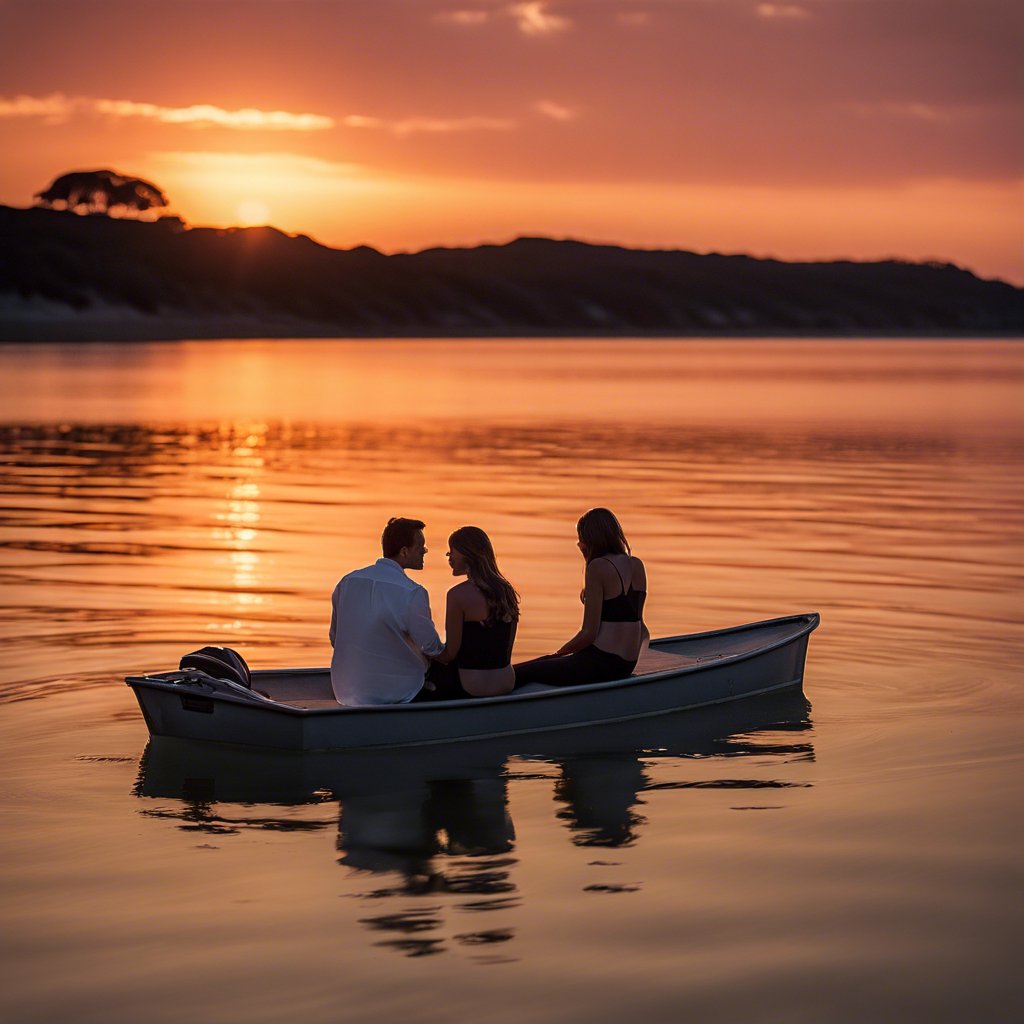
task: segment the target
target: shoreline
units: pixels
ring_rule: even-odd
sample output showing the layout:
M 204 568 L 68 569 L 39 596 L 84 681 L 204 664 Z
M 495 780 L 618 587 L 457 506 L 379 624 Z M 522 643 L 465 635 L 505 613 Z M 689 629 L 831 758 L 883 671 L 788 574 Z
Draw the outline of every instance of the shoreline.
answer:
M 790 263 L 741 255 L 699 254 L 682 250 L 644 250 L 533 237 L 467 249 L 436 249 L 388 256 L 369 249 L 335 250 L 270 228 L 218 230 L 0 207 L 0 234 L 6 245 L 0 264 L 0 341 L 126 341 L 231 338 L 403 337 L 407 338 L 918 337 L 1024 336 L 1024 290 L 1002 281 L 985 280 L 953 264 L 902 261 Z
M 613 331 L 594 329 L 531 329 L 510 327 L 504 330 L 431 329 L 345 330 L 327 324 L 281 323 L 259 323 L 253 320 L 224 319 L 158 318 L 141 323 L 137 313 L 128 317 L 77 322 L 56 319 L 7 322 L 0 320 L 0 345 L 130 343 L 236 340 L 380 340 L 384 339 L 515 340 L 565 339 L 596 340 L 719 339 L 870 340 L 1024 340 L 1024 331 L 990 330 L 912 330 L 893 328 L 860 329 L 808 328 L 801 330 L 762 327 L 707 330 L 645 330 Z

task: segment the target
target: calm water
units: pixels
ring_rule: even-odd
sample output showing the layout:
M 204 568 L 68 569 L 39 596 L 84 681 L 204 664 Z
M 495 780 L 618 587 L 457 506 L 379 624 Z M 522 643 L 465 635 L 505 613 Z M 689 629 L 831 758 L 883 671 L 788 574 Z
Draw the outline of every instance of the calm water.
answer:
M 584 341 L 301 342 L 0 347 L 0 722 L 5 760 L 0 1017 L 11 1022 L 546 1021 L 1012 1021 L 1024 1013 L 1019 968 L 1022 883 L 1021 730 L 1024 345 L 990 342 Z M 425 584 L 442 609 L 447 532 L 467 522 L 485 527 L 524 600 L 518 657 L 548 652 L 578 628 L 581 563 L 573 542 L 575 517 L 595 503 L 615 508 L 651 575 L 648 621 L 657 636 L 818 609 L 823 624 L 811 641 L 804 695 L 614 727 L 417 752 L 274 757 L 148 740 L 124 673 L 172 666 L 183 652 L 212 641 L 238 647 L 255 667 L 326 663 L 330 591 L 339 574 L 373 559 L 386 516 L 416 515 L 428 521 Z

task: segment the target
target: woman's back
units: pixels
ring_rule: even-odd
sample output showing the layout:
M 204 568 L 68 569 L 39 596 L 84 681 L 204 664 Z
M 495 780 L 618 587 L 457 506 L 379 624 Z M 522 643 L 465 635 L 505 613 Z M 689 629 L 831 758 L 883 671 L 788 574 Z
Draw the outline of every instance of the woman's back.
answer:
M 644 562 L 631 555 L 628 541 L 617 518 L 608 508 L 589 509 L 577 522 L 577 546 L 585 561 L 583 599 L 584 605 L 583 622 L 578 632 L 553 654 L 518 664 L 515 668 L 516 686 L 537 682 L 556 686 L 577 685 L 625 678 L 633 672 L 648 635 L 643 620 L 647 581 Z
M 615 553 L 594 558 L 588 565 L 588 573 L 594 573 L 601 587 L 602 597 L 601 617 L 595 644 L 600 649 L 632 661 L 638 656 L 642 642 L 643 627 L 642 620 L 647 588 L 647 581 L 644 563 L 636 556 Z
M 510 664 L 515 623 L 511 622 L 466 620 L 463 625 L 462 643 L 455 662 L 460 669 L 472 669 L 487 670 L 500 669 Z
M 514 675 L 511 668 L 511 656 L 518 620 L 511 618 L 506 622 L 496 617 L 483 592 L 475 582 L 468 580 L 455 587 L 463 615 L 461 641 L 454 663 L 458 668 L 463 688 L 469 693 L 479 696 L 493 695 L 510 691 L 514 682 Z

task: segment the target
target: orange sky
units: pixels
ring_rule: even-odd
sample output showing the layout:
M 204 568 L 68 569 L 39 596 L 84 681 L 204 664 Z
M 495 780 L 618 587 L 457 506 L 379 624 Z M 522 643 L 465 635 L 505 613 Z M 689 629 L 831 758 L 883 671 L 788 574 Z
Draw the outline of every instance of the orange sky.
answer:
M 338 247 L 366 243 L 386 251 L 501 240 L 525 234 L 796 258 L 949 259 L 981 274 L 1024 283 L 1024 9 L 1017 0 L 573 0 L 542 2 L 490 0 L 0 0 L 0 202 L 22 207 L 59 172 L 105 166 L 155 180 L 185 219 L 195 224 L 270 223 Z

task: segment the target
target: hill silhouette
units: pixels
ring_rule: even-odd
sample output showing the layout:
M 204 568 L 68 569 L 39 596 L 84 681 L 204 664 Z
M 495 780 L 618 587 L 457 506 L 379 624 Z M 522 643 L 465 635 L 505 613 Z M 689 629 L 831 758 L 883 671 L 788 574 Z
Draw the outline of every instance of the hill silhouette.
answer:
M 980 335 L 1024 333 L 1024 290 L 1000 281 L 983 280 L 957 266 L 896 261 L 791 263 L 739 255 L 703 255 L 677 250 L 645 250 L 525 237 L 506 244 L 385 255 L 366 247 L 340 251 L 269 227 L 237 229 L 189 228 L 175 218 L 149 222 L 0 206 L 0 340 L 148 339 L 189 337 L 629 335 Z

